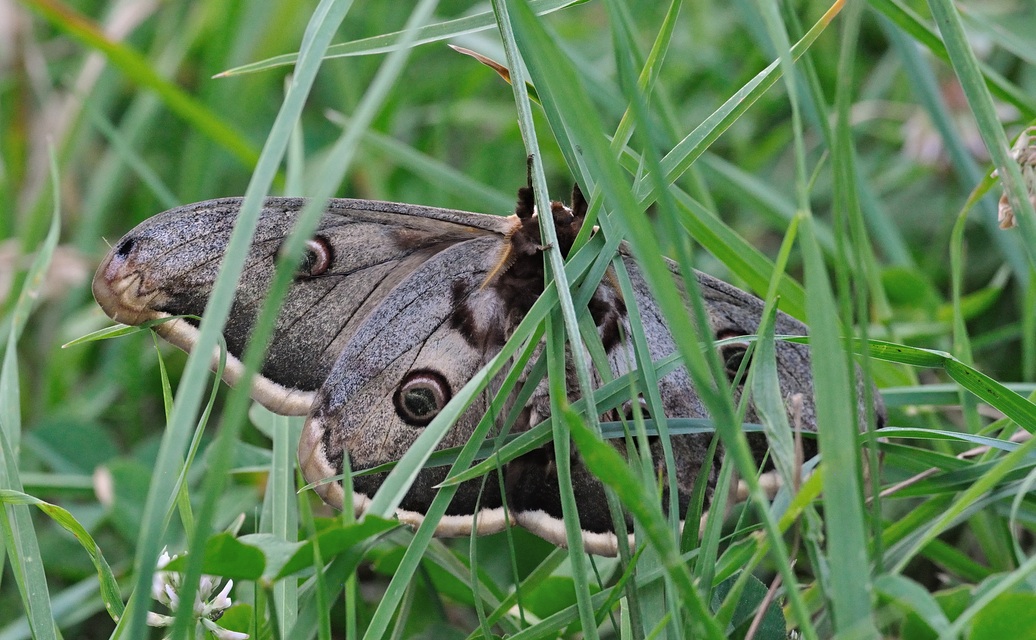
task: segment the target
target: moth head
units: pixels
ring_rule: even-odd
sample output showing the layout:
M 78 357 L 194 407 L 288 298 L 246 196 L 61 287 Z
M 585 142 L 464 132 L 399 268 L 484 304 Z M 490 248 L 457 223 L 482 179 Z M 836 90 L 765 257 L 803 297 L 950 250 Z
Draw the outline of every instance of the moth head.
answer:
M 443 375 L 436 371 L 425 369 L 416 369 L 406 374 L 393 394 L 393 402 L 397 415 L 408 425 L 414 427 L 423 427 L 430 423 L 446 405 L 452 396 L 452 392 L 449 383 Z
M 147 267 L 155 261 L 155 257 L 167 251 L 170 244 L 158 233 L 153 233 L 146 225 L 142 225 L 121 239 L 103 260 L 96 273 L 92 285 L 93 294 L 104 311 L 116 321 L 131 325 L 139 324 L 163 316 L 157 310 L 169 299 L 165 286 L 169 270 L 158 270 Z

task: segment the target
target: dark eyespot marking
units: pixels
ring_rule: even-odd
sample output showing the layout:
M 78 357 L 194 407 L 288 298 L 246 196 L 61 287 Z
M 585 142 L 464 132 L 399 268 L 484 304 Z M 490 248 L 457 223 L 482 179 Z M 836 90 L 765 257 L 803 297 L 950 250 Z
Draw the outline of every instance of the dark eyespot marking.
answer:
M 623 405 L 624 416 L 627 421 L 631 421 L 635 419 L 634 405 L 630 401 L 626 401 Z M 640 414 L 644 420 L 651 419 L 651 414 L 648 408 L 647 403 L 644 398 L 639 398 L 638 401 L 640 408 Z
M 120 257 L 124 258 L 128 256 L 132 250 L 135 244 L 135 240 L 131 237 L 124 239 L 119 245 L 116 249 L 116 254 Z
M 440 373 L 429 370 L 413 370 L 406 375 L 395 392 L 393 398 L 394 407 L 398 415 L 406 424 L 416 427 L 423 427 L 430 423 L 453 396 L 448 382 Z
M 718 350 L 726 372 L 731 381 L 738 381 L 740 385 L 744 383 L 750 361 L 745 364 L 742 376 L 738 379 L 738 373 L 747 354 L 749 346 L 749 342 L 731 342 L 721 345 Z M 717 341 L 747 335 L 739 330 L 730 329 L 725 329 L 717 332 Z
M 322 275 L 327 272 L 332 262 L 333 257 L 333 253 L 330 245 L 326 239 L 320 236 L 317 236 L 307 241 L 304 256 L 296 272 L 297 277 L 314 277 Z

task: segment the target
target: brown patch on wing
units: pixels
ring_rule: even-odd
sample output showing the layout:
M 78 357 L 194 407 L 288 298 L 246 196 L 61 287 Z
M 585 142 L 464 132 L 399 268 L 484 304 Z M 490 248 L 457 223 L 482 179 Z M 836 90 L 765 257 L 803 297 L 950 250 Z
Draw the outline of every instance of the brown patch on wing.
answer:
M 399 228 L 397 229 L 392 229 L 389 234 L 393 245 L 404 251 L 415 251 L 426 247 L 429 243 L 430 238 L 428 232 L 414 229 Z
M 454 281 L 451 288 L 452 310 L 450 318 L 450 326 L 459 332 L 468 344 L 478 350 L 486 352 L 492 349 L 499 349 L 504 343 L 512 328 L 521 320 L 521 315 L 511 323 L 509 318 L 499 315 L 505 311 L 495 299 L 495 292 L 473 287 L 466 281 L 459 279 Z
M 409 254 L 416 253 L 426 253 L 431 256 L 457 243 L 472 239 L 475 235 L 453 228 L 443 231 L 434 231 L 426 229 L 407 227 L 398 227 L 390 229 L 386 234 L 393 246 Z
M 467 290 L 463 282 L 458 280 L 454 282 L 451 289 L 452 303 L 452 310 L 450 321 L 451 327 L 456 330 L 460 331 L 467 341 L 471 343 L 471 339 L 475 334 L 478 328 L 473 312 L 466 299 Z
M 323 452 L 332 469 L 336 471 L 336 475 L 343 474 L 343 465 L 345 452 L 338 444 L 336 438 L 336 432 L 332 429 L 327 429 L 321 435 L 321 442 L 323 446 Z

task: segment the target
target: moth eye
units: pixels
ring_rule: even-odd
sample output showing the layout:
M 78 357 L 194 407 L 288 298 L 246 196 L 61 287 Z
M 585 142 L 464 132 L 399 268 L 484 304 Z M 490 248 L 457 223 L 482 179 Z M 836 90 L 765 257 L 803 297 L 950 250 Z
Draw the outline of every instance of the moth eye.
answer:
M 448 383 L 442 375 L 436 372 L 427 370 L 418 370 L 408 373 L 397 389 L 393 398 L 396 411 L 400 418 L 410 426 L 424 426 L 431 422 L 447 403 L 450 399 L 452 394 Z
M 302 277 L 313 277 L 323 275 L 329 268 L 332 261 L 332 251 L 330 246 L 326 239 L 319 236 L 306 241 L 304 256 L 297 271 L 297 276 Z
M 741 369 L 748 351 L 749 346 L 749 342 L 732 342 L 719 346 L 719 353 L 723 361 L 724 368 L 731 381 L 737 381 L 744 384 L 744 377 L 747 373 L 750 361 L 744 364 L 744 371 L 739 379 L 738 374 Z M 744 335 L 746 335 L 739 331 L 727 329 L 717 333 L 717 339 L 722 340 Z

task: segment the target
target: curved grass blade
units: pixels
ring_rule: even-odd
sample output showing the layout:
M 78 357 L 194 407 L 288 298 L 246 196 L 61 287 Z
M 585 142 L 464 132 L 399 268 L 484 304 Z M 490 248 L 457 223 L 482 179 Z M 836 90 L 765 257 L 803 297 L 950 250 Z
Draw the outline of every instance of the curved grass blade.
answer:
M 876 340 L 869 340 L 866 353 L 875 358 L 913 366 L 937 368 L 942 369 L 962 386 L 982 400 L 999 410 L 1029 432 L 1036 432 L 1036 405 L 996 380 L 972 367 L 968 366 L 950 354 L 942 351 L 925 349 Z M 857 350 L 862 346 L 857 343 Z
M 677 180 L 705 150 L 766 92 L 782 77 L 780 60 L 776 60 L 759 73 L 674 147 L 661 161 L 666 183 L 671 184 Z M 798 59 L 824 31 L 841 9 L 844 3 L 838 0 L 791 49 L 792 60 Z M 653 201 L 657 196 L 653 182 L 645 176 L 637 184 L 639 200 L 645 205 Z
M 949 383 L 941 383 L 904 387 L 885 387 L 880 391 L 887 408 L 918 405 L 931 405 L 935 406 L 954 405 L 959 404 L 959 386 Z M 1003 385 L 1006 389 L 1023 396 L 1030 396 L 1036 392 L 1036 384 L 1028 383 L 1004 383 Z
M 1006 454 L 946 506 L 938 509 L 936 517 L 925 523 L 924 527 L 898 545 L 895 564 L 893 571 L 902 572 L 905 566 L 932 541 L 956 523 L 976 512 L 999 497 L 991 493 L 1003 479 L 1025 465 L 1026 460 L 1036 452 L 1036 437 L 1023 443 L 1013 451 Z M 1015 496 L 1016 489 L 1011 489 L 1005 495 Z
M 404 46 L 402 42 L 405 30 L 366 38 L 343 44 L 333 45 L 328 48 L 325 59 L 371 55 L 386 53 L 405 47 L 417 46 L 494 28 L 496 23 L 493 11 L 485 11 L 472 15 L 420 27 L 412 38 Z M 286 54 L 226 70 L 214 76 L 218 78 L 256 72 L 278 67 L 294 64 L 299 54 Z M 530 0 L 529 5 L 539 16 L 585 2 L 587 0 Z
M 506 83 L 511 84 L 511 74 L 509 69 L 504 65 L 484 55 L 469 49 L 451 44 L 448 46 L 459 53 L 469 56 L 496 72 Z M 539 104 L 540 100 L 534 86 L 526 81 L 525 90 L 531 101 Z
M 11 505 L 34 505 L 77 539 L 89 555 L 97 571 L 100 585 L 100 593 L 105 606 L 113 620 L 119 620 L 124 609 L 120 592 L 116 579 L 101 550 L 89 533 L 67 510 L 19 491 L 0 488 L 0 503 Z

